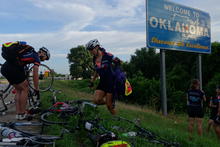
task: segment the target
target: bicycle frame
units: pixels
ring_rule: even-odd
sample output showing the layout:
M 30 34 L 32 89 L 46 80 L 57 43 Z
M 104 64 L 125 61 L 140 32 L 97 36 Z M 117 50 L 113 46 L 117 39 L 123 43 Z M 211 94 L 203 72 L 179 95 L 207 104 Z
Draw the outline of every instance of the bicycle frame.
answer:
M 15 137 L 8 139 L 10 138 L 2 138 L 0 141 L 0 146 L 28 146 L 32 147 L 40 145 L 51 144 L 55 145 L 55 140 L 61 139 L 63 135 L 64 131 L 63 132 L 62 131 L 60 136 L 51 136 L 39 135 L 42 133 L 38 134 L 35 134 L 27 132 L 22 131 L 16 128 L 16 127 L 23 126 L 28 126 L 26 127 L 33 126 L 39 126 L 43 127 L 43 125 L 42 123 L 34 122 L 16 122 L 12 123 L 0 123 L 0 129 L 3 128 L 7 128 L 13 130 L 20 133 L 19 137 Z

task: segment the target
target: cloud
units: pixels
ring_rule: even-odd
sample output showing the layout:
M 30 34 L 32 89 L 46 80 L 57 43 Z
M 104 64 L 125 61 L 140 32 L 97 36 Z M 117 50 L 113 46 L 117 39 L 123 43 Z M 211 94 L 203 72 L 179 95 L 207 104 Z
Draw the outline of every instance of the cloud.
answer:
M 43 10 L 46 15 L 43 15 L 43 19 L 47 19 L 57 20 L 55 21 L 63 22 L 64 25 L 62 31 L 76 30 L 80 30 L 82 29 L 90 23 L 95 17 L 95 11 L 91 8 L 85 5 L 78 3 L 73 2 L 75 1 L 70 1 L 52 0 L 46 0 L 48 1 L 42 0 L 29 0 L 35 6 L 39 9 Z M 41 18 L 42 15 L 38 16 Z
M 29 0 L 19 1 L 20 6 L 24 5 L 25 7 L 18 7 L 8 0 L 4 0 L 5 2 L 10 3 L 12 9 L 5 11 L 1 10 L 0 15 L 1 18 L 7 18 L 7 22 L 13 19 L 10 24 L 14 23 L 14 18 L 20 21 L 13 25 L 11 29 L 21 31 L 18 33 L 10 33 L 0 34 L 0 41 L 2 42 L 24 40 L 31 44 L 37 49 L 44 46 L 51 50 L 52 58 L 47 63 L 50 67 L 56 70 L 60 73 L 67 73 L 69 64 L 66 56 L 69 52 L 70 48 L 85 44 L 91 39 L 96 38 L 100 41 L 104 48 L 115 55 L 127 60 L 131 54 L 133 54 L 137 48 L 145 47 L 146 42 L 145 13 L 145 0 L 91 0 L 93 1 L 85 0 Z M 212 41 L 220 41 L 220 21 L 219 23 L 220 14 L 218 10 L 219 5 L 219 0 L 212 0 L 212 2 L 203 0 L 199 2 L 195 0 L 173 0 L 184 5 L 195 7 L 210 13 L 212 22 Z M 35 30 L 36 26 L 42 24 L 49 27 L 47 32 L 43 32 L 40 28 Z M 26 25 L 28 24 L 29 30 L 34 30 L 38 33 L 31 33 L 26 30 Z M 50 28 L 55 27 L 54 31 L 50 31 Z M 7 26 L 0 27 L 6 29 Z M 20 25 L 20 30 L 16 29 Z M 28 33 L 19 33 L 24 31 Z M 20 20 L 25 23 L 22 24 Z M 23 24 L 25 27 L 22 28 Z M 48 23 L 51 25 L 46 25 Z

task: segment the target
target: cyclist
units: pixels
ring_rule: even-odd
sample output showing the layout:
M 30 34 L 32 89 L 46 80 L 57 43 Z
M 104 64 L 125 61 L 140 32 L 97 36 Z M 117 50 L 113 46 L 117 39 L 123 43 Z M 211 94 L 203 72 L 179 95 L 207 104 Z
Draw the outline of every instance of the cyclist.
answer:
M 213 125 L 215 132 L 219 140 L 220 140 L 220 87 L 218 87 L 217 90 L 217 98 L 216 103 L 215 103 L 217 107 L 216 108 L 216 112 L 215 115 L 216 113 L 215 117 L 213 117 L 214 124 Z
M 1 72 L 4 77 L 8 80 L 11 85 L 13 85 L 16 90 L 16 94 L 15 98 L 16 102 L 16 119 L 21 120 L 25 119 L 28 117 L 26 112 L 26 108 L 28 95 L 28 82 L 26 79 L 25 70 L 25 66 L 32 63 L 34 64 L 33 71 L 33 78 L 35 90 L 35 94 L 39 94 L 38 81 L 39 80 L 38 69 L 41 61 L 48 60 L 49 60 L 50 56 L 50 53 L 48 49 L 44 47 L 40 48 L 38 52 L 35 51 L 34 48 L 22 41 L 19 41 L 15 42 L 11 42 L 3 44 L 2 49 L 2 55 L 6 60 L 6 62 L 2 65 Z M 3 51 L 4 49 L 9 50 L 20 50 L 21 48 L 23 49 L 27 49 L 28 47 L 28 50 L 24 52 L 14 59 L 10 59 L 10 60 L 6 57 L 5 56 Z
M 216 89 L 216 95 L 213 99 L 212 96 L 210 100 L 209 106 L 211 109 L 210 117 L 208 123 L 207 131 L 208 133 L 211 127 L 214 123 L 214 120 L 218 112 L 218 104 L 220 100 L 220 87 L 219 85 Z
M 203 101 L 206 101 L 206 98 L 204 93 L 201 89 L 200 91 L 200 84 L 199 80 L 195 79 L 193 80 L 192 81 L 191 86 L 187 93 L 187 98 L 188 116 L 189 116 L 188 123 L 188 130 L 190 134 L 190 139 L 191 139 L 193 131 L 193 127 L 196 122 L 197 122 L 197 127 L 198 135 L 201 136 L 202 134 L 202 119 L 204 115 L 203 110 Z
M 95 94 L 94 103 L 100 105 L 105 104 L 112 115 L 115 115 L 116 113 L 114 106 L 113 94 L 114 74 L 112 70 L 112 64 L 113 62 L 116 63 L 121 61 L 117 58 L 113 58 L 115 57 L 111 54 L 106 52 L 104 48 L 101 47 L 99 41 L 96 39 L 92 39 L 94 40 L 90 40 L 86 45 L 86 49 L 93 55 L 93 63 L 95 68 L 95 72 L 93 77 L 90 82 L 91 82 L 91 86 L 93 86 L 93 83 L 99 75 L 100 79 L 100 81 L 95 91 Z

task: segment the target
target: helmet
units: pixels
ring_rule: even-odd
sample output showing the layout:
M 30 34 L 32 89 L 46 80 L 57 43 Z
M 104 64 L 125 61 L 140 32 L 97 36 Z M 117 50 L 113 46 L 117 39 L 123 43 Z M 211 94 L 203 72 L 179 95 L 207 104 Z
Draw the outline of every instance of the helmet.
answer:
M 91 50 L 95 48 L 96 46 L 100 46 L 100 44 L 98 40 L 96 39 L 92 39 L 94 40 L 90 40 L 85 46 L 87 50 Z
M 38 50 L 41 51 L 42 51 L 46 53 L 47 59 L 45 60 L 49 60 L 50 58 L 50 54 L 49 50 L 45 47 L 42 47 Z

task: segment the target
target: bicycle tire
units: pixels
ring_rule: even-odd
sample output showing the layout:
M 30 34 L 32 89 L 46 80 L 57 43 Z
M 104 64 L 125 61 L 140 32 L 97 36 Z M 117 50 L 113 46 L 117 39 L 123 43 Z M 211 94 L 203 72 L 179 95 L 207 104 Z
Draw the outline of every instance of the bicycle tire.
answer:
M 47 91 L 52 87 L 54 79 L 54 73 L 48 66 L 44 64 L 40 64 L 39 67 L 38 73 L 39 77 L 39 91 L 43 92 Z M 35 65 L 31 66 L 27 73 L 27 78 L 29 85 L 32 89 L 35 89 L 33 83 L 33 70 L 34 66 Z
M 44 112 L 46 113 L 41 114 L 40 118 L 41 122 L 45 124 L 46 125 L 55 125 L 53 124 L 62 125 L 66 125 L 70 122 L 68 122 L 70 116 L 66 113 L 49 112 Z
M 8 81 L 1 73 L 2 72 L 0 72 L 0 91 L 4 93 L 8 90 L 11 86 Z M 2 63 L 1 65 L 0 63 L 0 71 L 1 71 Z
M 68 120 L 72 118 L 70 117 L 74 117 L 78 119 L 77 117 L 81 117 L 80 118 L 87 116 L 87 112 L 90 111 L 91 109 L 88 107 L 91 107 L 95 109 L 97 108 L 95 104 L 89 102 L 92 102 L 89 100 L 71 100 L 69 101 L 65 101 L 64 103 L 71 105 L 71 108 L 69 109 L 64 110 L 60 111 L 56 111 L 57 109 L 57 107 L 53 107 L 57 104 L 55 104 L 43 113 L 41 114 L 40 119 L 44 124 L 49 125 L 55 124 L 64 125 L 68 124 Z M 90 109 L 85 111 L 83 110 L 87 109 L 88 108 Z M 61 102 L 56 102 L 59 103 Z

